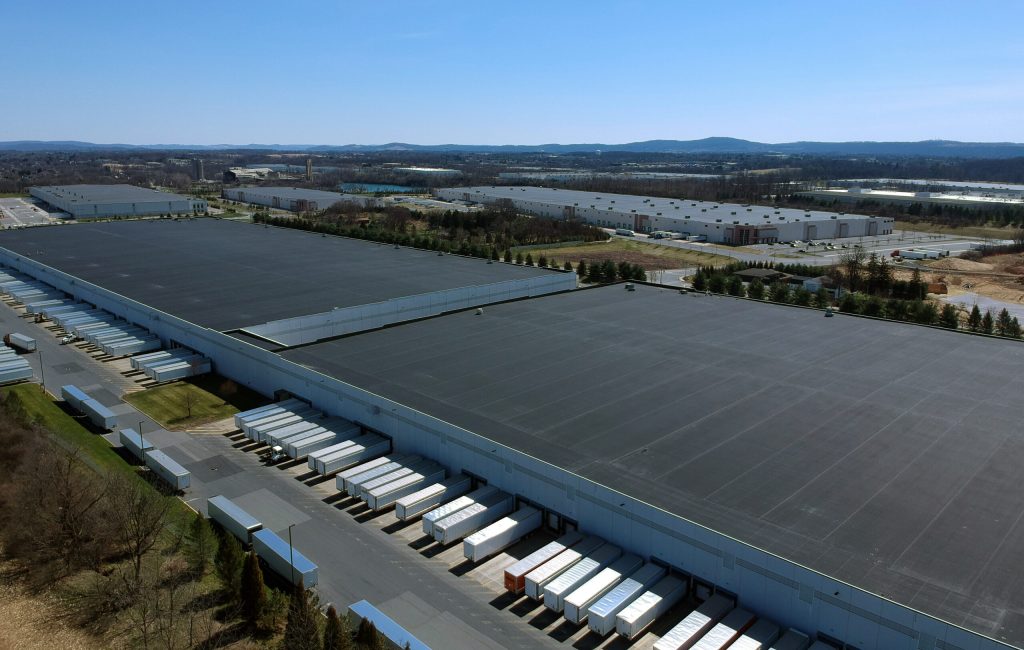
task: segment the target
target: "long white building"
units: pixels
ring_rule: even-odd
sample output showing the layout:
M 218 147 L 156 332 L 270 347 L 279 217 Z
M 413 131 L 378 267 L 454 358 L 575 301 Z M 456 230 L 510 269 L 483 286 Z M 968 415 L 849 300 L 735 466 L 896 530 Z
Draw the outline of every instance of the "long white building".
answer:
M 515 186 L 440 188 L 434 193 L 444 200 L 459 200 L 495 206 L 509 203 L 519 212 L 556 219 L 575 219 L 600 227 L 625 228 L 640 232 L 668 231 L 690 236 L 704 236 L 707 241 L 739 245 L 892 234 L 894 220 L 890 218 L 810 210 L 724 203 L 709 201 L 601 193 L 550 188 Z
M 127 184 L 100 185 L 95 183 L 81 185 L 43 186 L 30 188 L 31 195 L 60 210 L 68 213 L 76 219 L 100 218 L 126 216 L 147 216 L 167 214 L 191 214 L 202 213 L 207 210 L 207 202 L 202 200 Z
M 285 187 L 240 187 L 236 188 L 226 188 L 221 192 L 224 198 L 235 201 L 254 204 L 296 212 L 313 212 L 325 209 L 339 202 L 354 202 L 365 205 L 374 199 L 357 195 L 303 188 Z

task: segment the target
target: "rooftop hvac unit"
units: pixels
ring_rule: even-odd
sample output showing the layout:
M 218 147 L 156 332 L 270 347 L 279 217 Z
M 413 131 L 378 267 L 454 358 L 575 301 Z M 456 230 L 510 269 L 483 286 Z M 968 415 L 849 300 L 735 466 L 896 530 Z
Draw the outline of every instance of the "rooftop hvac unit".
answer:
M 634 284 L 630 282 L 625 284 L 625 289 L 628 291 L 635 291 L 635 286 Z

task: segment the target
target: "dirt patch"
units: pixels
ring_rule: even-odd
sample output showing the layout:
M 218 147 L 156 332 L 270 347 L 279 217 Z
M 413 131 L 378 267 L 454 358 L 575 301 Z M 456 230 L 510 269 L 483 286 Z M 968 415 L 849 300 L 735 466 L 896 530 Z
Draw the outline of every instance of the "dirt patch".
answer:
M 0 629 L 0 650 L 48 650 L 52 648 L 60 648 L 64 650 L 90 650 L 108 647 L 98 642 L 83 631 L 68 626 L 62 620 L 60 610 L 46 599 L 27 595 L 18 588 L 9 584 L 2 584 L 0 588 L 0 620 L 4 621 Z
M 964 271 L 990 271 L 994 268 L 992 264 L 957 258 L 949 257 L 934 262 L 928 265 L 929 269 Z
M 542 255 L 549 259 L 555 259 L 560 267 L 567 259 L 575 266 L 581 260 L 586 260 L 588 264 L 607 261 L 637 264 L 650 271 L 684 268 L 700 265 L 715 265 L 729 262 L 729 258 L 709 252 L 697 251 L 617 238 L 607 242 L 597 242 L 566 247 L 558 247 L 524 250 L 523 254 L 530 253 L 535 261 Z

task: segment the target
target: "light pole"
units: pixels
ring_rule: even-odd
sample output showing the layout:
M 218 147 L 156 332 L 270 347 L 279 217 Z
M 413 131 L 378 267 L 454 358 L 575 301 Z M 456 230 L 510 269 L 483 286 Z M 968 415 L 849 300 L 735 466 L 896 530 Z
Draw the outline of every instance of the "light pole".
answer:
M 296 525 L 293 523 L 288 526 L 289 552 L 290 558 L 291 580 L 293 586 L 295 585 L 294 576 L 294 558 L 292 540 L 292 528 Z

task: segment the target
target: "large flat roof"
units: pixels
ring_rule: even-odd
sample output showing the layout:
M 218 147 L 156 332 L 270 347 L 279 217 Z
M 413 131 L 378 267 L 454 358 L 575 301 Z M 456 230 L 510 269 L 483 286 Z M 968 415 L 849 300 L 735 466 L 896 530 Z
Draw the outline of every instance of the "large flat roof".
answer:
M 40 186 L 32 188 L 48 193 L 66 200 L 74 204 L 86 204 L 163 202 L 179 200 L 189 200 L 187 196 L 126 184 L 78 184 L 80 185 Z
M 304 188 L 273 186 L 253 186 L 251 187 L 243 187 L 227 188 L 228 191 L 241 191 L 247 196 L 264 196 L 285 199 L 315 201 L 324 208 L 340 201 L 366 201 L 364 196 Z
M 682 220 L 688 217 L 692 220 L 709 223 L 738 221 L 759 226 L 767 216 L 774 225 L 780 222 L 827 220 L 837 216 L 836 212 L 753 205 L 744 205 L 692 199 L 655 197 L 527 186 L 477 186 L 444 189 L 471 194 L 469 199 L 484 202 L 500 199 L 511 199 L 541 203 L 552 206 L 586 208 L 630 214 L 634 212 L 643 215 Z M 871 216 L 842 213 L 842 220 L 862 220 L 876 218 Z
M 106 222 L 0 231 L 0 246 L 155 308 L 203 326 L 224 331 L 275 320 L 436 291 L 530 277 L 553 271 L 437 253 L 286 229 L 204 218 L 197 219 Z
M 640 286 L 632 293 L 618 285 L 486 307 L 483 314 L 457 313 L 291 350 L 282 356 L 409 406 L 788 559 L 964 627 L 1020 645 L 1024 640 L 1024 483 L 1020 479 L 1024 458 L 1024 344 L 905 324 L 845 316 L 824 319 L 819 311 Z

